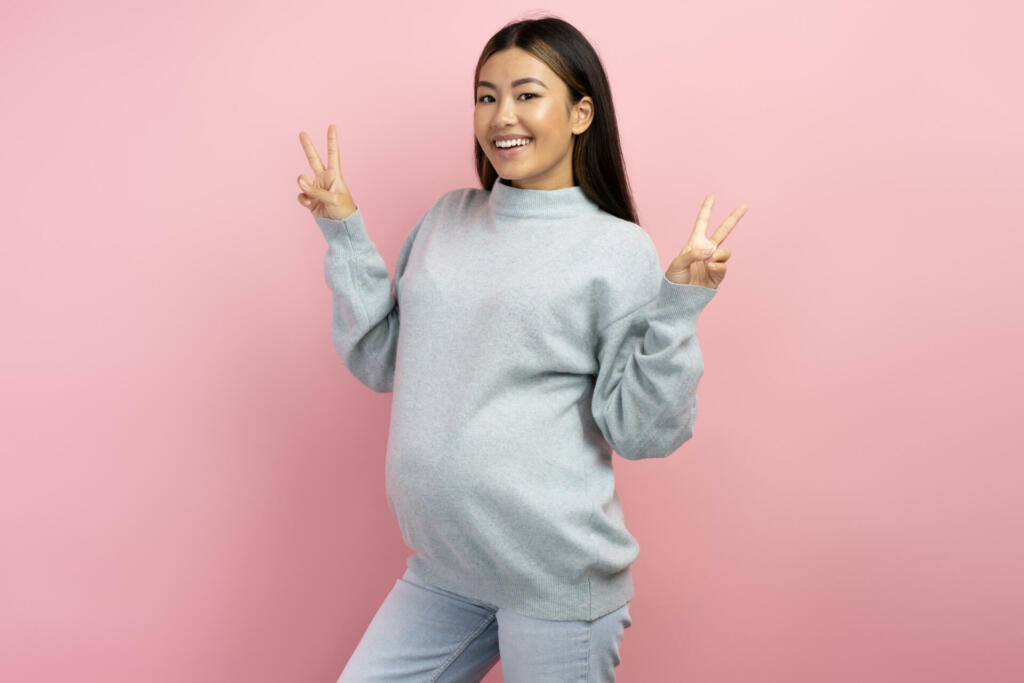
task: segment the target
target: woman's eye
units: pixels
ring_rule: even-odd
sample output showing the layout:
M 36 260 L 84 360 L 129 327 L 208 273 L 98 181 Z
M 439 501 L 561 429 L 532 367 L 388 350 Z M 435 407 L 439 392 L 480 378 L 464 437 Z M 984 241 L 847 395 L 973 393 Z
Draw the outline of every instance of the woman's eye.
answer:
M 489 95 L 483 95 L 478 98 L 477 102 L 484 102 L 485 98 L 489 98 L 494 99 Z M 531 93 L 521 93 L 520 96 L 528 95 L 532 98 L 538 97 L 538 95 Z

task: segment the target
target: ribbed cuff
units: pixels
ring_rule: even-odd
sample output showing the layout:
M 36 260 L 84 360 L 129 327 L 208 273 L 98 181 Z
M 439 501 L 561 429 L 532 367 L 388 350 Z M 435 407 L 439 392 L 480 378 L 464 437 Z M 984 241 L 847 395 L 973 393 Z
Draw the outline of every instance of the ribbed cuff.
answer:
M 358 232 L 366 232 L 361 211 L 358 207 L 357 210 L 344 219 L 333 219 L 325 217 L 316 217 L 315 220 L 328 242 L 336 241 L 340 237 L 347 233 L 349 235 Z
M 675 283 L 663 275 L 661 285 L 656 302 L 656 310 L 672 310 L 686 317 L 695 318 L 719 291 L 715 288 L 710 288 L 698 285 Z

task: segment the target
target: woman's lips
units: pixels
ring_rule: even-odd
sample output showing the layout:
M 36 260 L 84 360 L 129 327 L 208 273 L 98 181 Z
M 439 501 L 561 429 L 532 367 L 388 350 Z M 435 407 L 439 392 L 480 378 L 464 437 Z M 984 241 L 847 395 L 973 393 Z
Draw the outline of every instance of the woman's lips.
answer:
M 519 145 L 509 148 L 500 148 L 495 146 L 496 153 L 499 158 L 511 158 L 520 154 L 529 148 L 533 144 L 533 139 L 531 138 L 526 145 Z

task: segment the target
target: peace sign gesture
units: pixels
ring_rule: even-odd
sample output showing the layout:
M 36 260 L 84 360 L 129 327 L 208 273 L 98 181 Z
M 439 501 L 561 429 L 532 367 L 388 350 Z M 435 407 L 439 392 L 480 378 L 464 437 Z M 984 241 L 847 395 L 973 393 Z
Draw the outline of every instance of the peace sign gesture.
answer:
M 735 225 L 746 214 L 747 206 L 743 203 L 727 217 L 710 238 L 705 235 L 715 195 L 709 194 L 705 199 L 698 216 L 695 227 L 682 251 L 675 257 L 666 272 L 665 277 L 672 282 L 679 284 L 692 284 L 716 289 L 726 274 L 726 262 L 731 254 L 729 248 L 719 248 L 719 244 L 728 236 Z
M 300 141 L 310 166 L 316 176 L 311 180 L 304 174 L 300 174 L 297 179 L 299 187 L 304 191 L 297 196 L 299 203 L 308 208 L 314 216 L 340 220 L 346 218 L 358 209 L 343 178 L 340 169 L 336 127 L 332 123 L 328 129 L 328 166 L 325 168 L 308 134 L 304 131 L 300 132 Z

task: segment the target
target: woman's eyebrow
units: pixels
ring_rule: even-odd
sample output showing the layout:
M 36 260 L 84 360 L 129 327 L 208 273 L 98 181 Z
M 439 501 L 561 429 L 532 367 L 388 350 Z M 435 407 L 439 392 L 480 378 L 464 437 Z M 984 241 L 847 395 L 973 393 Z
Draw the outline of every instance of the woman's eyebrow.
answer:
M 536 83 L 547 89 L 548 87 L 539 79 L 531 77 L 524 78 L 521 78 L 516 80 L 511 83 L 511 87 L 515 87 L 530 82 Z M 487 87 L 496 90 L 495 84 L 482 80 L 478 82 L 477 87 Z

